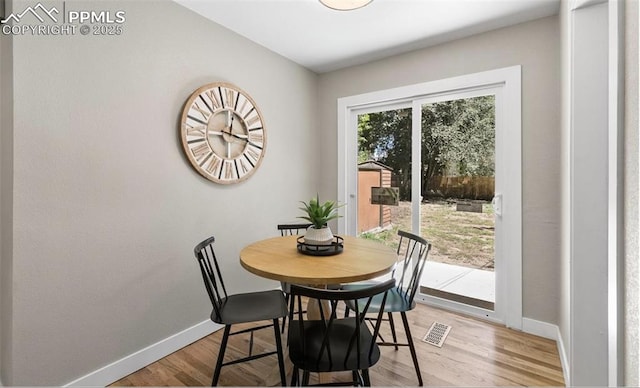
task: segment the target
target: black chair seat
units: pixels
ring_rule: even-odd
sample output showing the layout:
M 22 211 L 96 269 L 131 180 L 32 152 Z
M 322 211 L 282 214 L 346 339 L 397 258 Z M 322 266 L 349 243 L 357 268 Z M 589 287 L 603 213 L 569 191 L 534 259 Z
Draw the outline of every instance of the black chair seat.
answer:
M 387 298 L 384 308 L 384 312 L 397 312 L 408 311 L 415 308 L 416 302 L 407 300 L 406 295 L 398 290 L 396 287 L 388 291 Z M 383 298 L 379 295 L 374 297 L 368 310 L 371 314 L 380 311 L 380 306 Z M 374 284 L 356 284 L 352 285 L 343 285 L 341 289 L 348 290 L 354 290 L 363 289 L 369 287 Z M 350 310 L 355 310 L 354 306 L 352 301 L 348 301 L 347 306 Z M 362 306 L 363 301 L 357 302 Z
M 360 354 L 358 358 L 357 350 L 352 348 L 351 340 L 357 323 L 355 317 L 336 321 L 326 333 L 325 328 L 325 323 L 321 321 L 304 321 L 304 339 L 300 338 L 302 330 L 298 326 L 303 322 L 294 320 L 289 327 L 289 355 L 291 360 L 298 368 L 312 372 L 328 372 L 338 370 L 350 370 L 367 369 L 378 361 L 380 357 L 380 352 L 378 346 L 372 343 L 374 339 L 364 323 L 361 323 L 360 340 Z M 328 349 L 330 349 L 331 358 L 327 352 L 320 352 L 324 340 L 329 340 Z M 338 359 L 341 366 L 335 366 Z M 368 353 L 373 344 L 373 352 Z
M 286 317 L 288 313 L 286 302 L 282 292 L 278 290 L 272 290 L 231 295 L 222 300 L 219 320 L 214 309 L 211 314 L 211 318 L 214 322 L 222 324 L 233 324 L 276 319 Z

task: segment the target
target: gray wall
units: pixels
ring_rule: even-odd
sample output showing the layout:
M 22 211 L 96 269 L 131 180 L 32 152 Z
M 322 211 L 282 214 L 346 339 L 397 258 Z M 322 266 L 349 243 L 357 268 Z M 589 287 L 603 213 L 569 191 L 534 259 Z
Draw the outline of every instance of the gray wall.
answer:
M 170 1 L 66 2 L 66 8 L 126 10 L 123 36 L 15 37 L 14 46 L 13 190 L 3 188 L 3 194 L 13 195 L 12 329 L 9 343 L 2 342 L 3 350 L 13 345 L 11 371 L 2 373 L 7 385 L 61 385 L 207 319 L 210 307 L 192 251 L 194 244 L 213 234 L 230 292 L 277 287 L 276 283 L 253 276 L 239 266 L 238 251 L 250 241 L 276 235 L 275 223 L 296 219 L 298 202 L 315 194 L 316 129 L 315 124 L 317 75 L 231 32 Z M 178 134 L 178 122 L 184 102 L 197 87 L 213 81 L 232 82 L 251 94 L 263 113 L 267 134 L 266 156 L 259 170 L 244 183 L 228 186 L 215 185 L 197 174 L 184 156 Z M 32 2 L 19 0 L 14 9 L 21 9 Z
M 13 105 L 12 101 L 13 83 L 13 66 L 12 37 L 0 34 L 0 385 L 6 382 L 11 370 L 11 343 L 10 338 L 12 324 L 11 320 L 12 314 L 12 231 L 12 154 Z M 5 15 L 11 11 L 11 2 L 7 0 L 5 6 Z
M 486 33 L 371 63 L 321 75 L 319 79 L 319 127 L 321 145 L 325 152 L 321 196 L 335 196 L 337 167 L 336 156 L 336 99 L 341 97 L 515 65 L 522 65 L 523 197 L 523 313 L 526 317 L 554 324 L 558 323 L 560 241 L 559 237 L 560 217 L 560 169 L 560 55 L 559 24 L 558 17 L 554 16 Z

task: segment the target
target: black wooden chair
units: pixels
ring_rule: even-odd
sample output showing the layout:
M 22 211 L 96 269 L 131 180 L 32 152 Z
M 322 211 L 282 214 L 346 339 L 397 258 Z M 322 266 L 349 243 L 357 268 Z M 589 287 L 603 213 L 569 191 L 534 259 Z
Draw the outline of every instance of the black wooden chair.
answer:
M 210 317 L 213 322 L 225 325 L 224 332 L 212 380 L 212 386 L 217 385 L 222 367 L 277 354 L 282 387 L 286 384 L 282 346 L 279 328 L 279 319 L 287 316 L 287 304 L 281 291 L 275 290 L 228 295 L 226 290 L 218 263 L 213 249 L 214 237 L 210 237 L 199 244 L 193 250 L 199 263 L 205 286 L 213 307 Z M 249 356 L 224 363 L 224 356 L 229 336 L 250 332 L 249 351 Z M 276 350 L 259 354 L 252 355 L 253 339 L 253 331 L 273 327 L 275 336 Z M 253 327 L 231 333 L 231 327 L 235 324 L 265 321 L 271 320 L 271 323 Z
M 286 236 L 299 235 L 305 231 L 308 227 L 312 225 L 311 223 L 293 223 L 289 224 L 278 224 L 277 228 L 281 236 Z M 290 283 L 286 282 L 281 282 L 281 288 L 285 296 L 286 303 L 289 303 L 290 293 Z M 286 321 L 286 317 L 284 317 L 282 321 L 282 334 L 285 330 Z
M 294 223 L 290 224 L 280 224 L 276 226 L 281 235 L 282 236 L 299 235 L 312 225 L 311 223 Z
M 393 341 L 389 342 L 380 337 L 379 346 L 394 346 L 397 351 L 399 346 L 408 346 L 410 351 L 420 387 L 423 385 L 420 369 L 406 313 L 415 307 L 414 297 L 420 286 L 419 282 L 424 268 L 431 245 L 422 237 L 401 230 L 397 232 L 401 239 L 397 250 L 398 256 L 403 258 L 393 270 L 392 276 L 397 282 L 396 287 L 389 291 L 386 304 L 382 307 L 381 298 L 375 298 L 369 309 L 370 313 L 381 311 L 387 312 Z M 393 313 L 400 313 L 405 331 L 407 343 L 399 343 L 396 334 Z M 343 289 L 352 290 L 370 286 L 370 284 L 363 284 L 343 285 Z M 345 311 L 345 316 L 349 316 L 349 311 L 356 307 L 356 303 L 348 302 Z M 401 272 L 397 271 L 400 266 Z M 362 300 L 359 304 L 366 302 Z
M 311 372 L 329 372 L 352 371 L 352 380 L 346 384 L 333 383 L 329 385 L 359 385 L 370 386 L 369 368 L 377 363 L 380 357 L 380 352 L 376 340 L 388 291 L 394 287 L 396 280 L 390 279 L 385 282 L 350 291 L 313 288 L 291 284 L 290 320 L 288 333 L 289 349 L 289 356 L 294 366 L 291 382 L 291 386 L 298 385 L 300 370 L 303 371 L 301 385 L 308 385 Z M 319 317 L 310 318 L 302 313 L 303 297 L 319 300 Z M 375 296 L 380 309 L 373 325 L 373 332 L 370 331 L 365 319 Z M 337 307 L 340 302 L 347 303 L 351 302 L 356 316 L 338 318 Z M 297 313 L 293 314 L 294 304 L 297 304 Z

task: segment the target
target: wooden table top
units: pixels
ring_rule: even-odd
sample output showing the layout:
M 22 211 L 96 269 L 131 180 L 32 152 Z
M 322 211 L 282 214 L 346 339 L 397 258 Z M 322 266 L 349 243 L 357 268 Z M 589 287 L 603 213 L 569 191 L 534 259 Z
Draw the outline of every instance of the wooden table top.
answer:
M 391 248 L 374 241 L 344 235 L 344 249 L 342 253 L 331 256 L 312 256 L 298 253 L 296 240 L 298 236 L 285 236 L 262 240 L 251 244 L 242 249 L 240 253 L 240 263 L 246 270 L 259 276 L 275 280 L 298 284 L 309 284 L 307 285 L 346 283 L 369 279 L 389 273 L 398 260 L 396 252 Z

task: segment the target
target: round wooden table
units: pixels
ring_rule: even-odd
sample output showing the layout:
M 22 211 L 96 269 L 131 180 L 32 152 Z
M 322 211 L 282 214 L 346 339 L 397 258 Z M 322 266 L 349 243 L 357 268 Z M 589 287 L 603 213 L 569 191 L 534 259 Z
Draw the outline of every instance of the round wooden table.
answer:
M 398 256 L 394 250 L 377 242 L 344 235 L 344 249 L 340 254 L 329 256 L 310 256 L 298 252 L 296 239 L 301 236 L 293 236 L 275 237 L 253 243 L 242 249 L 240 253 L 240 260 L 242 267 L 252 273 L 262 277 L 294 284 L 310 285 L 316 287 L 323 287 L 329 284 L 341 284 L 369 279 L 389 273 L 398 260 Z M 310 319 L 321 319 L 318 300 L 308 300 L 307 313 Z M 329 373 L 320 373 L 319 378 L 320 383 L 329 383 L 331 379 Z M 326 319 L 330 309 L 326 301 L 322 301 Z
M 296 239 L 300 236 L 286 236 L 266 239 L 251 244 L 242 249 L 240 253 L 240 261 L 242 266 L 250 272 L 262 277 L 290 283 L 308 285 L 319 285 L 347 283 L 369 279 L 389 273 L 398 260 L 396 252 L 391 248 L 374 241 L 344 235 L 344 249 L 340 254 L 329 256 L 310 256 L 298 252 Z

